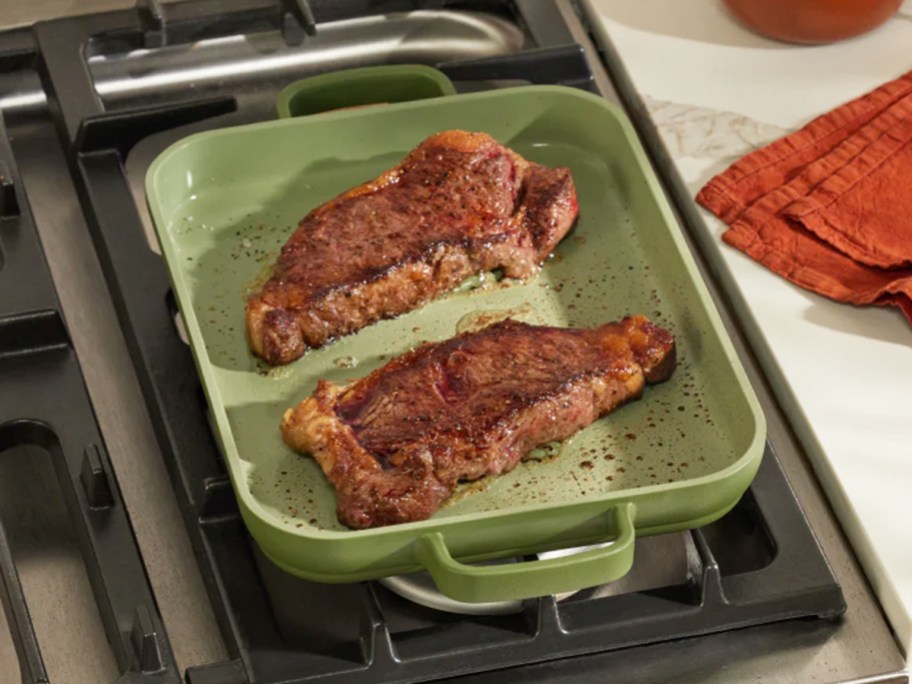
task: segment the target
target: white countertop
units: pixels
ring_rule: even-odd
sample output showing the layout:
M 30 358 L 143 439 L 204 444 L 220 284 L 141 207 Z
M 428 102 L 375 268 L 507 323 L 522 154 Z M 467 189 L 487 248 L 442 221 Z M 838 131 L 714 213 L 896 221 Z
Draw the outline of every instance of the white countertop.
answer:
M 704 210 L 706 229 L 715 237 L 716 253 L 737 283 L 772 355 L 770 365 L 784 377 L 799 406 L 791 408 L 807 428 L 802 437 L 831 501 L 877 593 L 907 657 L 912 649 L 912 532 L 907 519 L 912 488 L 912 327 L 896 309 L 853 308 L 799 289 L 720 241 L 725 226 Z M 651 114 L 683 180 L 694 194 L 713 176 L 742 155 L 804 125 L 807 121 L 912 69 L 912 0 L 907 0 L 897 16 L 875 32 L 857 39 L 827 46 L 803 47 L 773 42 L 750 33 L 731 18 L 718 0 L 588 0 L 595 31 L 604 30 L 614 45 Z

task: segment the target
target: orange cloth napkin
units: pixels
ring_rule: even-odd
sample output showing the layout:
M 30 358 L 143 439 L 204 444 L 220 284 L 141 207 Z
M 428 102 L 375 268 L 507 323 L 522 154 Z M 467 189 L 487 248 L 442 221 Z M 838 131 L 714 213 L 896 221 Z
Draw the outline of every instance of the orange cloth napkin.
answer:
M 897 79 L 812 121 L 800 130 L 750 154 L 712 179 L 697 195 L 696 201 L 730 225 L 723 239 L 791 282 L 836 300 L 856 304 L 897 305 L 912 323 L 912 71 Z

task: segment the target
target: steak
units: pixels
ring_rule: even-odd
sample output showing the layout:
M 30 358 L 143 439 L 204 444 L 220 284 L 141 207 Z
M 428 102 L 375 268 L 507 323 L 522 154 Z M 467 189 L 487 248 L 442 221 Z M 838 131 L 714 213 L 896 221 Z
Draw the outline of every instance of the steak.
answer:
M 525 279 L 537 272 L 542 262 L 572 226 L 578 214 L 575 188 L 568 168 L 547 168 L 530 162 L 482 132 L 446 131 L 427 138 L 397 167 L 309 212 L 282 249 L 271 279 L 246 303 L 247 334 L 252 351 L 272 365 L 292 362 L 310 347 L 317 347 L 374 322 L 413 310 L 480 272 L 502 269 L 506 277 Z
M 640 315 L 592 329 L 571 329 L 535 326 L 509 320 L 441 342 L 425 344 L 395 359 L 364 378 L 343 387 L 321 380 L 312 395 L 284 414 L 281 429 L 286 443 L 295 450 L 312 454 L 336 489 L 339 521 L 352 528 L 365 528 L 426 519 L 449 497 L 458 482 L 509 471 L 536 446 L 566 438 L 626 402 L 640 397 L 646 384 L 665 381 L 675 369 L 674 336 Z

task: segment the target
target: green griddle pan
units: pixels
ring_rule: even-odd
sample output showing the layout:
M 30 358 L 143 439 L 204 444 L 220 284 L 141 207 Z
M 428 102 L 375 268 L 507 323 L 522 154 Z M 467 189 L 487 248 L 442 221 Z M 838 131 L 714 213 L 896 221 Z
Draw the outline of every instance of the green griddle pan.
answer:
M 635 537 L 699 527 L 720 517 L 736 504 L 758 470 L 765 438 L 764 417 L 631 125 L 618 108 L 593 94 L 557 86 L 526 86 L 465 95 L 438 94 L 411 101 L 297 117 L 194 134 L 166 149 L 149 168 L 146 179 L 147 200 L 244 521 L 263 553 L 288 573 L 317 582 L 354 582 L 427 569 L 444 595 L 465 602 L 513 600 L 573 590 L 617 580 L 632 567 Z M 347 530 L 335 518 L 333 489 L 312 458 L 292 453 L 282 442 L 278 427 L 283 411 L 308 395 L 321 377 L 341 383 L 363 375 L 423 341 L 448 339 L 476 316 L 493 312 L 540 324 L 590 326 L 642 312 L 674 332 L 680 364 L 672 379 L 576 435 L 550 457 L 544 451 L 509 473 L 461 487 L 452 500 L 429 520 L 368 530 Z M 570 166 L 579 194 L 580 220 L 537 277 L 524 284 L 488 284 L 441 298 L 414 312 L 370 326 L 279 369 L 268 369 L 250 355 L 244 337 L 244 303 L 301 217 L 317 205 L 395 165 L 412 148 L 432 133 L 453 128 L 486 132 L 535 162 Z M 612 541 L 608 546 L 551 559 L 492 565 L 468 563 Z M 285 91 L 284 115 L 322 109 Z M 375 80 L 371 92 L 376 101 L 391 102 Z M 321 102 L 348 106 L 323 92 Z

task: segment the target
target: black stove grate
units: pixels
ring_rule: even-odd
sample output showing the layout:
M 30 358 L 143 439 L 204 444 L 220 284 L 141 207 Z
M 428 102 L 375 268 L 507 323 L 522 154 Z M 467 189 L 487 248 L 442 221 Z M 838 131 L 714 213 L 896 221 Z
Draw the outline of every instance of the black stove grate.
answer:
M 133 533 L 67 330 L 30 210 L 22 188 L 5 127 L 0 118 L 0 454 L 25 443 L 38 446 L 51 457 L 70 518 L 74 521 L 88 576 L 115 659 L 124 677 L 136 682 L 176 682 L 180 679 Z M 0 596 L 11 629 L 23 682 L 39 684 L 49 680 L 4 529 L 0 523 Z
M 6 45 L 0 35 L 0 60 L 15 60 L 18 69 L 32 57 L 41 78 L 154 426 L 220 627 L 232 660 L 187 670 L 190 684 L 418 681 L 521 666 L 806 616 L 833 618 L 845 609 L 844 599 L 770 447 L 753 486 L 736 508 L 719 522 L 686 535 L 687 578 L 675 586 L 614 596 L 585 591 L 559 604 L 552 596 L 524 602 L 522 612 L 509 616 L 459 617 L 416 607 L 375 583 L 329 586 L 290 579 L 261 558 L 247 535 L 207 420 L 207 409 L 189 350 L 179 338 L 172 321 L 176 310 L 164 264 L 149 250 L 125 170 L 125 158 L 135 144 L 151 135 L 234 111 L 238 103 L 228 96 L 105 113 L 81 57 L 95 40 L 116 41 L 130 46 L 195 37 L 256 17 L 285 22 L 287 6 L 243 0 L 237 13 L 225 10 L 211 18 L 203 0 L 168 8 L 147 2 L 141 9 L 46 22 L 35 27 L 31 45 L 17 32 Z M 550 2 L 507 0 L 486 5 L 514 16 L 530 37 L 530 46 L 519 54 L 440 65 L 456 81 L 520 80 L 595 89 L 582 48 L 573 42 L 560 14 Z M 59 306 L 50 291 L 46 314 L 33 314 L 34 322 L 0 316 L 0 366 L 6 390 L 6 330 L 29 330 L 33 345 L 49 347 L 40 355 L 62 354 L 78 379 L 78 367 L 60 321 Z M 145 638 L 156 644 L 162 672 L 173 673 L 173 662 L 140 567 L 141 582 L 110 578 L 109 589 L 145 608 L 136 624 L 154 623 Z M 347 0 L 308 3 L 318 22 L 367 12 L 473 4 L 446 2 L 376 2 Z M 79 443 L 101 443 L 86 398 L 81 416 L 56 419 L 93 434 Z M 97 462 L 88 459 L 86 480 L 115 481 L 102 454 Z M 135 544 L 120 506 L 125 531 L 117 543 L 135 554 Z M 9 592 L 15 611 L 23 606 L 13 581 Z M 292 615 L 282 614 L 288 606 L 286 587 L 297 597 Z M 15 195 L 4 191 L 5 205 L 15 214 Z

